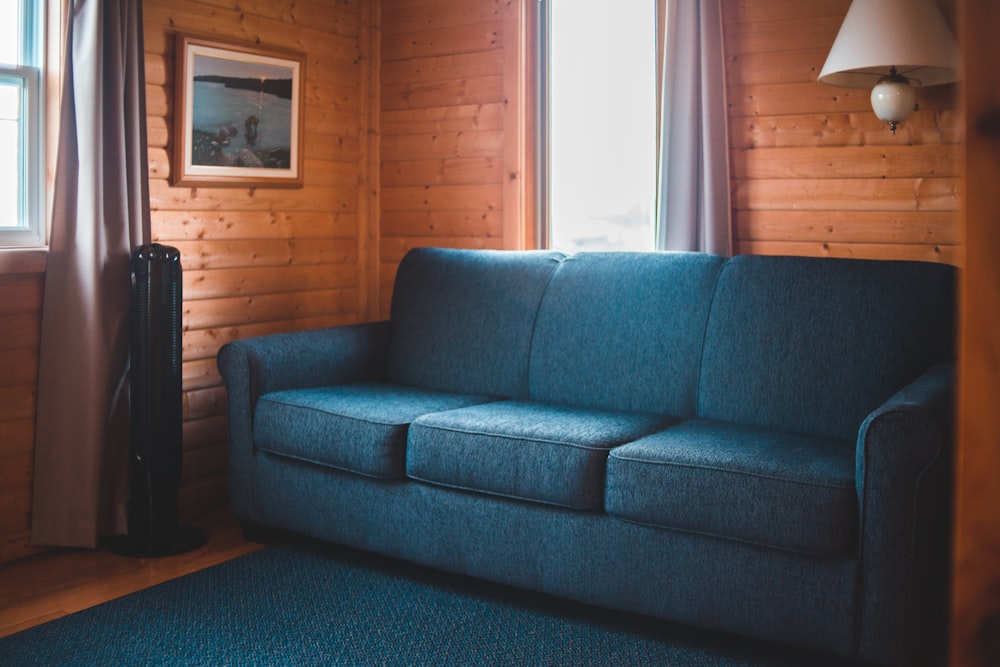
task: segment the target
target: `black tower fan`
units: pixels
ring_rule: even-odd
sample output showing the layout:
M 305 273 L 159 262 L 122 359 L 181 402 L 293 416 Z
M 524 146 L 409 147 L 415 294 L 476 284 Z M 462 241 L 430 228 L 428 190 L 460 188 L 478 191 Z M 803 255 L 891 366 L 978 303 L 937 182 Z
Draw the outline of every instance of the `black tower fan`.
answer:
M 190 551 L 204 543 L 205 537 L 200 530 L 178 525 L 178 500 L 182 461 L 182 288 L 180 254 L 176 248 L 155 244 L 136 247 L 131 258 L 132 287 L 130 373 L 131 401 L 131 440 L 129 462 L 128 534 L 113 540 L 112 549 L 120 554 L 138 557 L 166 556 Z

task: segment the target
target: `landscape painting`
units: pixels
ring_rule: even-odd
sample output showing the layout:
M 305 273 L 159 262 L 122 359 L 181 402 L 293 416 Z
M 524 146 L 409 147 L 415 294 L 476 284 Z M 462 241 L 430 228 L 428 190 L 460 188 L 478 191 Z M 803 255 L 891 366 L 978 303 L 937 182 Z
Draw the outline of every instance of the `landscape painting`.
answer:
M 302 88 L 304 57 L 299 54 L 272 51 L 255 47 L 179 35 L 177 49 L 177 88 L 178 112 L 175 119 L 175 162 L 172 179 L 176 185 L 257 186 L 302 186 L 301 147 Z

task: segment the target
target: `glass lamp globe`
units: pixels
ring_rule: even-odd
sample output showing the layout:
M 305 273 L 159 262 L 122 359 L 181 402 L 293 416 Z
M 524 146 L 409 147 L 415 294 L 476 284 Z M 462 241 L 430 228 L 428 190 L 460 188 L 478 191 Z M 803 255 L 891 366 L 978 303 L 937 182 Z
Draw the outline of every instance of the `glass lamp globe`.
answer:
M 874 111 L 878 118 L 888 123 L 893 135 L 899 123 L 908 118 L 915 109 L 916 99 L 916 93 L 914 88 L 906 77 L 896 74 L 891 74 L 880 79 L 871 92 L 871 103 Z

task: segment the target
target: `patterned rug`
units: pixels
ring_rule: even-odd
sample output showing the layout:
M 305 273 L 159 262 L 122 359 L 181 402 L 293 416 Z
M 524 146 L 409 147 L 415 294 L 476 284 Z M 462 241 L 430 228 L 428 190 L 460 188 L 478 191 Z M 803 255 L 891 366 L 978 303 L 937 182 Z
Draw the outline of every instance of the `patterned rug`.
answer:
M 354 551 L 311 543 L 286 543 L 269 548 L 1 639 L 0 665 L 72 665 L 643 665 L 747 667 L 844 667 L 855 664 L 827 656 L 750 642 L 632 615 L 616 613 L 447 574 Z

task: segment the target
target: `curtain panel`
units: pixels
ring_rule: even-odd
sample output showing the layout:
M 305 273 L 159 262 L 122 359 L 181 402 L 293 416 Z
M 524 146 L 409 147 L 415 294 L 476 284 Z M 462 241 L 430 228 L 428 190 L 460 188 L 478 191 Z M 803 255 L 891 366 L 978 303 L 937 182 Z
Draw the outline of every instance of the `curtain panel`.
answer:
M 50 241 L 44 292 L 37 404 L 32 529 L 32 544 L 95 548 L 102 535 L 125 532 L 127 515 L 129 306 L 131 293 L 130 258 L 132 248 L 150 240 L 141 6 L 140 0 L 71 0 L 64 6 L 65 28 L 61 114 Z
M 658 0 L 659 43 L 662 49 L 659 113 L 658 185 L 656 222 L 657 246 L 660 250 L 701 251 L 728 256 L 732 253 L 726 89 L 721 0 Z

